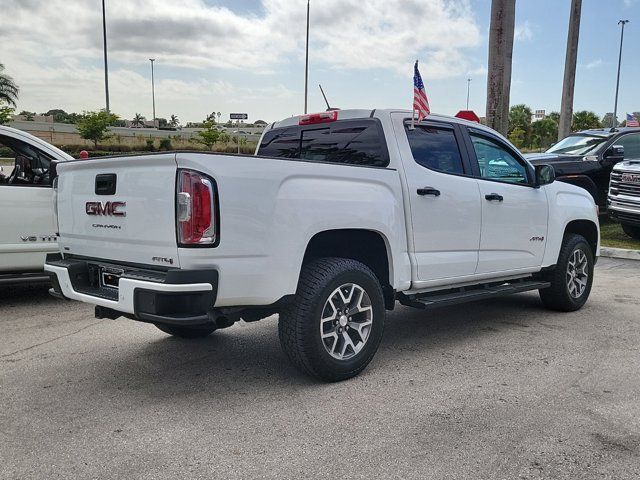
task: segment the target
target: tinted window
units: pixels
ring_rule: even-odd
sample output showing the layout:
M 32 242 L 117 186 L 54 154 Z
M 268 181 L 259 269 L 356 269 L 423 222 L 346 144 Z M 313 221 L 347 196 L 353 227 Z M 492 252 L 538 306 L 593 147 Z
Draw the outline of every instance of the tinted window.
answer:
M 463 174 L 464 172 L 460 151 L 455 136 L 454 131 L 451 129 L 421 125 L 416 125 L 414 129 L 406 128 L 407 136 L 414 160 L 419 164 L 427 168 L 444 172 L 458 174 Z
M 640 159 L 640 133 L 636 134 L 631 134 L 625 135 L 621 137 L 614 142 L 614 145 L 621 145 L 625 148 L 624 155 L 624 159 Z
M 488 138 L 471 133 L 471 138 L 478 162 L 481 178 L 510 183 L 528 183 L 527 171 L 525 165 L 511 154 L 506 148 L 499 143 Z
M 311 161 L 383 167 L 388 165 L 388 155 L 385 142 L 378 122 L 374 119 L 368 120 L 346 120 L 328 124 L 292 127 L 271 130 L 265 134 L 258 150 L 258 155 L 262 156 L 292 158 L 298 158 Z
M 288 129 L 275 129 L 268 132 L 263 137 L 258 153 L 259 155 L 275 157 L 294 158 L 298 158 L 300 151 L 300 128 L 290 128 Z

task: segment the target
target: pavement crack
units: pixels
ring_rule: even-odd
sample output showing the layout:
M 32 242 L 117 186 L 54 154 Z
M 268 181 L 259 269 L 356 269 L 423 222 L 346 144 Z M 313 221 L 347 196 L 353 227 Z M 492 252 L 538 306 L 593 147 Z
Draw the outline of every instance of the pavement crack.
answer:
M 58 340 L 64 338 L 72 336 L 81 332 L 91 327 L 103 322 L 103 320 L 99 320 L 83 327 L 73 332 L 56 337 L 15 351 L 6 354 L 0 355 L 0 358 L 4 358 L 12 356 L 16 354 L 24 352 L 32 349 Z

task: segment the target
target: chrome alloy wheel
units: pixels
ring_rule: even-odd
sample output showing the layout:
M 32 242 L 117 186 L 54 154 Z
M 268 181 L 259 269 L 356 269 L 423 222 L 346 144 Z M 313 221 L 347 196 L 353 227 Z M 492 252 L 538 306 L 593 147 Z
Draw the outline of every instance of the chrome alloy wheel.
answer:
M 584 292 L 587 286 L 589 277 L 588 270 L 588 260 L 586 255 L 581 249 L 576 249 L 571 255 L 567 267 L 566 277 L 569 294 L 575 299 L 580 298 Z
M 326 351 L 334 358 L 341 360 L 347 360 L 357 355 L 365 345 L 370 335 L 373 319 L 373 310 L 370 298 L 366 291 L 361 286 L 352 283 L 348 283 L 336 288 L 329 296 L 322 311 L 320 325 L 321 338 Z

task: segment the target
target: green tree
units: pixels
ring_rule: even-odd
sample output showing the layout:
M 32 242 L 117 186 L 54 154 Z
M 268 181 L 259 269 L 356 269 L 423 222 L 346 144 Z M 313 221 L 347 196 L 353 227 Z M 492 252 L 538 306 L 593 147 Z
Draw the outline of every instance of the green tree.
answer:
M 169 121 L 169 126 L 171 126 L 173 128 L 177 128 L 180 124 L 178 117 L 174 114 L 172 114 Z
M 532 123 L 531 132 L 531 146 L 539 147 L 545 149 L 549 148 L 558 138 L 558 124 L 551 118 L 548 117 Z
M 603 128 L 608 128 L 614 126 L 619 126 L 621 124 L 617 121 L 616 120 L 615 125 L 613 123 L 613 113 L 609 112 L 605 114 L 601 120 L 601 124 Z
M 508 134 L 508 138 L 511 143 L 519 149 L 524 147 L 526 132 L 520 128 L 516 128 Z
M 110 137 L 107 133 L 108 127 L 114 123 L 118 119 L 117 115 L 102 110 L 97 112 L 85 112 L 76 127 L 82 139 L 90 140 L 94 143 L 94 147 L 97 148 L 98 142 L 106 139 Z
M 5 69 L 4 65 L 0 63 L 0 104 L 5 103 L 10 106 L 15 107 L 18 99 L 19 89 L 11 77 L 3 73 L 4 69 Z
M 207 146 L 211 151 L 220 138 L 221 132 L 212 121 L 204 122 L 204 129 L 198 132 L 194 140 L 196 142 Z
M 3 125 L 8 123 L 11 121 L 13 114 L 15 110 L 11 107 L 4 106 L 0 106 L 0 125 Z
M 509 115 L 509 127 L 508 131 L 511 132 L 516 129 L 522 130 L 528 134 L 530 131 L 531 126 L 532 112 L 531 108 L 523 104 L 510 106 Z
M 575 112 L 573 116 L 572 131 L 578 131 L 597 128 L 601 128 L 602 126 L 599 118 L 594 112 L 590 111 L 578 111 L 580 112 Z
M 559 126 L 560 114 L 561 113 L 554 111 L 545 116 L 547 117 L 545 118 L 549 118 L 556 122 L 556 124 L 558 124 Z
M 17 115 L 24 116 L 26 121 L 34 121 L 35 113 L 36 112 L 31 112 L 23 110 Z
M 143 125 L 145 121 L 145 117 L 139 113 L 136 113 L 134 116 L 133 120 L 132 118 L 132 126 L 135 127 L 139 127 Z

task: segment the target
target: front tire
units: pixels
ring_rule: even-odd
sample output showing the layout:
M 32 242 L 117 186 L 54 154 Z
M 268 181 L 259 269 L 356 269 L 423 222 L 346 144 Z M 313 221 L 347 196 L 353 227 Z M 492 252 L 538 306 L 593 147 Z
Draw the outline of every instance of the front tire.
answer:
M 186 339 L 190 339 L 203 338 L 208 336 L 216 330 L 216 326 L 199 326 L 189 327 L 185 326 L 165 325 L 156 324 L 155 326 L 160 330 L 170 335 Z
M 637 240 L 640 240 L 640 227 L 628 224 L 621 224 L 623 230 L 626 235 Z
M 569 312 L 578 310 L 585 304 L 589 296 L 593 281 L 594 259 L 591 247 L 583 236 L 575 234 L 567 234 L 564 239 L 555 269 L 549 273 L 548 280 L 552 283 L 550 287 L 539 290 L 540 297 L 545 307 L 553 310 Z
M 304 373 L 325 381 L 340 381 L 356 376 L 367 366 L 378 349 L 384 329 L 385 310 L 382 289 L 375 275 L 367 266 L 354 260 L 339 258 L 323 258 L 311 262 L 303 266 L 295 298 L 280 312 L 279 335 L 282 348 L 292 363 Z

